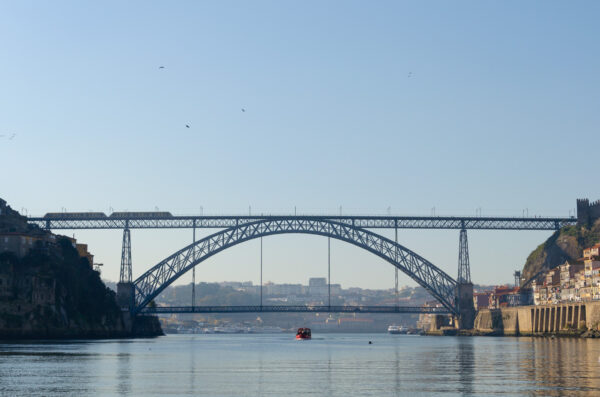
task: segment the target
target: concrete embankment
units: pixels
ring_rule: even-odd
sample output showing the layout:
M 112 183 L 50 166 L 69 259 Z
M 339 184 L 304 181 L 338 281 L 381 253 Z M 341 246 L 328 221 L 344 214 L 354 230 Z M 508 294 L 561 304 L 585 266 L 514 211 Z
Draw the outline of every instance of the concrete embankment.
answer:
M 484 335 L 500 335 L 513 336 L 548 335 L 579 336 L 584 333 L 594 336 L 599 329 L 600 321 L 600 302 L 582 302 L 580 303 L 568 303 L 553 305 L 527 306 L 480 310 L 477 314 L 473 330 L 475 334 Z

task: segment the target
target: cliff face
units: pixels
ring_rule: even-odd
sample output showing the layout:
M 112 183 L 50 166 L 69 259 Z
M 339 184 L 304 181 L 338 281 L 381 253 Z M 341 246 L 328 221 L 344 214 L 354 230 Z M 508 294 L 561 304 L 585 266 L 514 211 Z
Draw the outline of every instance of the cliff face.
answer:
M 102 283 L 98 272 L 94 271 L 86 258 L 81 258 L 69 240 L 61 238 L 54 247 L 41 247 L 33 249 L 21 259 L 9 252 L 0 253 L 0 338 L 71 338 L 127 336 L 120 310 L 116 303 L 115 294 Z
M 592 246 L 600 241 L 600 220 L 597 220 L 592 226 L 567 226 L 556 232 L 542 244 L 535 249 L 528 257 L 523 269 L 523 280 L 527 281 L 534 277 L 540 273 L 553 268 L 563 263 L 567 260 L 572 261 L 576 260 L 582 257 L 583 249 Z
M 27 219 L 16 211 L 6 204 L 6 201 L 0 198 L 0 230 L 4 230 L 8 232 L 25 232 L 30 230 L 34 228 L 33 226 L 27 224 Z
M 34 225 L 28 224 L 27 220 L 0 198 L 0 338 L 106 338 L 136 336 L 157 336 L 163 334 L 157 319 L 151 318 L 136 319 L 132 328 L 129 320 L 129 328 L 116 301 L 115 293 L 104 285 L 97 272 L 92 269 L 90 262 L 91 255 L 80 256 L 74 242 L 68 238 L 55 235 Z

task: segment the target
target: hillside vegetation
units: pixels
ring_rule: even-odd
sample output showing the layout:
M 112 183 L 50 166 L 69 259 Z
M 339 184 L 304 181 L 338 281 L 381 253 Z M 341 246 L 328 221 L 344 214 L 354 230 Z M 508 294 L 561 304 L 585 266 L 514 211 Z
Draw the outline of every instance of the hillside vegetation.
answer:
M 553 268 L 565 262 L 566 260 L 573 261 L 581 258 L 584 249 L 600 242 L 600 220 L 597 220 L 591 227 L 578 225 L 565 227 L 556 232 L 540 245 L 529 255 L 523 268 L 523 279 L 525 283 L 537 275 L 540 277 L 540 273 Z

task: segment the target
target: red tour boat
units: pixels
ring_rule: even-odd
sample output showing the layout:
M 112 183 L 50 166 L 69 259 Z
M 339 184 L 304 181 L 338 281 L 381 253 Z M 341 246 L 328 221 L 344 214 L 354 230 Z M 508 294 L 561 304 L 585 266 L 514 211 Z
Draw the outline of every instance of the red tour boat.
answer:
M 299 328 L 296 335 L 296 339 L 299 340 L 304 340 L 311 339 L 311 332 L 310 328 Z

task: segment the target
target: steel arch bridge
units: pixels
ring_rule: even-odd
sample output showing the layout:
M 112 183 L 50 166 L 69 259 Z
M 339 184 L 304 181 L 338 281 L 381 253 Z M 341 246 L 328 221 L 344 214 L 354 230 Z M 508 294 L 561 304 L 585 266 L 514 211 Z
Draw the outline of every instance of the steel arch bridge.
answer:
M 458 314 L 456 298 L 457 282 L 446 273 L 422 257 L 403 246 L 389 239 L 365 229 L 347 224 L 325 219 L 279 218 L 280 219 L 265 219 L 233 226 L 213 234 L 185 247 L 162 261 L 147 271 L 132 283 L 135 291 L 133 314 L 137 314 L 152 300 L 174 281 L 201 262 L 226 249 L 249 240 L 271 235 L 297 233 L 319 235 L 347 242 L 364 249 L 391 263 L 422 286 L 446 308 L 452 313 Z

